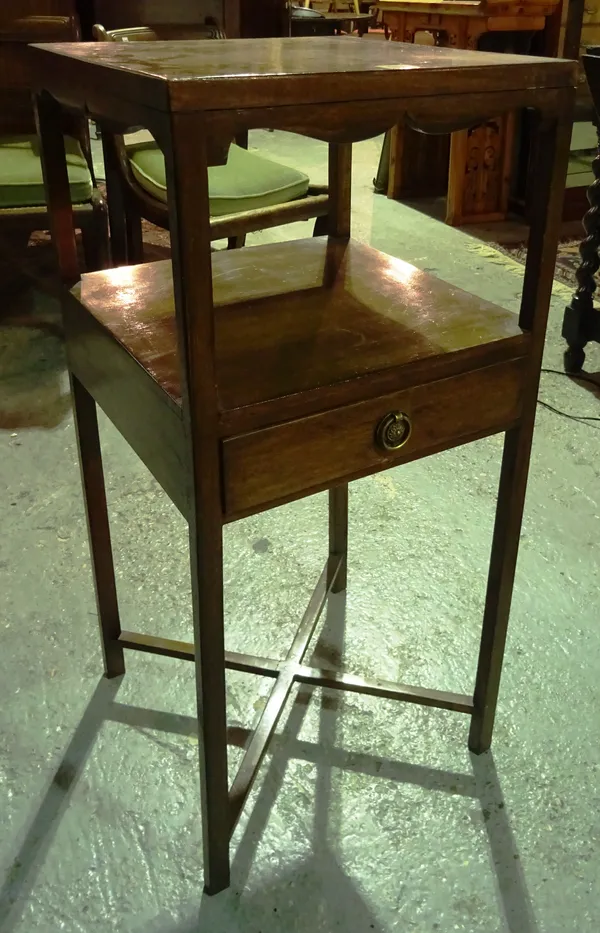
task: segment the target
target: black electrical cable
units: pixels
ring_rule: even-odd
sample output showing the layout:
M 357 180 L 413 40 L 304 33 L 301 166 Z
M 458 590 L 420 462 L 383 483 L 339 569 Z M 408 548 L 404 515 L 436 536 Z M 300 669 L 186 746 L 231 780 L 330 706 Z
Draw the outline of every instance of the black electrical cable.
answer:
M 549 403 L 538 398 L 538 404 L 554 413 L 566 418 L 586 424 L 591 427 L 590 422 L 600 422 L 600 417 L 584 415 L 574 415 L 559 409 Z M 600 380 L 585 374 L 571 374 L 558 370 L 547 368 L 542 368 L 541 373 L 553 374 L 588 383 L 596 386 L 600 393 Z
M 575 379 L 595 385 L 600 390 L 600 374 L 597 378 L 584 373 L 567 373 L 563 371 L 549 368 L 542 368 L 540 372 L 545 373 L 554 374 L 571 379 Z

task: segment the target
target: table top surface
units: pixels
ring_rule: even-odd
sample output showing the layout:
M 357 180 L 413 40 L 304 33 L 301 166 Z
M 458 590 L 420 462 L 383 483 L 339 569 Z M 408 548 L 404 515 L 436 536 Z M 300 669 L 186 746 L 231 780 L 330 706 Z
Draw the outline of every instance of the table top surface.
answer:
M 279 39 L 199 40 L 116 43 L 62 43 L 31 46 L 37 85 L 51 91 L 63 87 L 73 96 L 86 94 L 91 88 L 165 111 L 212 110 L 419 96 L 573 86 L 576 80 L 574 63 L 562 60 L 384 42 L 371 42 L 351 37 L 301 37 Z

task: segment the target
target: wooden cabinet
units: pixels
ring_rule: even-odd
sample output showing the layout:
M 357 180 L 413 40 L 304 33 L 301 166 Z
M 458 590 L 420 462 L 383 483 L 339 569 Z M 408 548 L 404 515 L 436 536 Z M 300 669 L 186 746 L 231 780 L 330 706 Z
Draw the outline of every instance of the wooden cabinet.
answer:
M 389 173 L 388 195 L 393 198 L 436 196 L 447 192 L 446 221 L 451 224 L 500 220 L 505 217 L 508 209 L 515 131 L 515 114 L 505 114 L 482 125 L 452 134 L 448 159 L 448 139 L 441 137 L 418 138 L 409 126 L 397 127 L 392 138 Z M 391 33 L 392 40 L 413 43 L 426 36 L 430 45 L 522 54 L 529 52 L 532 37 L 544 30 L 547 20 L 556 10 L 560 0 L 531 0 L 497 3 L 492 0 L 378 0 L 377 9 Z

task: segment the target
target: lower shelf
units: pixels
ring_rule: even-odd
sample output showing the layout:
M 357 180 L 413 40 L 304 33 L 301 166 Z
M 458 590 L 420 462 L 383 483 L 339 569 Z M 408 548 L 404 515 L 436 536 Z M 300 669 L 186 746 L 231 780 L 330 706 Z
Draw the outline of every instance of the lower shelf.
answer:
M 531 340 L 514 314 L 456 288 L 415 267 L 362 244 L 331 238 L 314 238 L 217 253 L 213 257 L 214 353 L 220 405 L 216 443 L 221 445 L 222 510 L 226 521 L 508 428 L 517 423 Z M 162 262 L 85 275 L 65 313 L 70 368 L 105 411 L 184 514 L 188 511 L 187 453 L 171 264 Z M 386 441 L 379 432 L 385 418 L 392 433 Z M 212 312 L 198 307 L 197 315 Z
M 400 368 L 412 385 L 464 369 L 479 367 L 525 354 L 527 341 L 514 314 L 451 285 L 395 257 L 354 241 L 319 237 L 214 253 L 212 258 L 215 325 L 215 363 L 223 417 L 231 434 L 232 412 L 242 412 L 244 424 L 270 424 L 284 417 L 322 410 L 320 397 L 325 389 L 333 406 L 396 389 Z M 157 262 L 84 275 L 76 296 L 87 311 L 129 352 L 176 403 L 181 399 L 181 371 L 178 357 L 171 262 Z

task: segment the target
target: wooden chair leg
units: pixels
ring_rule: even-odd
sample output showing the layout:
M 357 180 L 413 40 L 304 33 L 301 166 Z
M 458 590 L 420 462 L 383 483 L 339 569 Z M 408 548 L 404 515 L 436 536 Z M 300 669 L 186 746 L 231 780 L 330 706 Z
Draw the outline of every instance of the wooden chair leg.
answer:
M 102 137 L 110 230 L 111 257 L 113 266 L 142 263 L 144 259 L 141 218 L 125 188 L 121 175 L 120 160 L 114 135 L 103 127 Z
M 144 263 L 143 233 L 142 235 L 142 220 L 139 213 L 128 206 L 125 215 L 125 227 L 127 258 L 127 263 L 132 265 Z
M 329 556 L 336 559 L 335 565 L 341 556 L 343 561 L 331 591 L 335 593 L 345 590 L 347 583 L 347 557 L 348 535 L 348 483 L 330 489 L 329 494 Z
M 387 194 L 387 198 L 399 200 L 402 187 L 402 170 L 404 139 L 404 135 L 407 131 L 405 126 L 396 125 L 389 132 L 389 161 Z
M 240 235 L 228 237 L 227 241 L 229 245 L 226 247 L 230 250 L 231 249 L 243 248 L 245 246 L 246 238 L 246 234 L 240 234 Z
M 327 235 L 329 226 L 329 220 L 328 215 L 323 215 L 316 218 L 313 230 L 313 237 L 323 236 Z
M 82 242 L 85 260 L 86 271 L 97 271 L 109 268 L 110 264 L 110 254 L 108 228 L 108 217 L 106 204 L 102 202 L 94 205 L 92 217 L 81 228 Z
M 125 195 L 121 178 L 119 161 L 114 136 L 103 127 L 101 135 L 103 151 L 110 234 L 110 252 L 112 267 L 119 267 L 128 263 L 127 250 Z
M 80 464 L 98 614 L 106 677 L 114 677 L 125 673 L 123 650 L 118 641 L 121 631 L 110 533 L 96 407 L 95 401 L 79 381 L 71 374 L 71 387 Z

